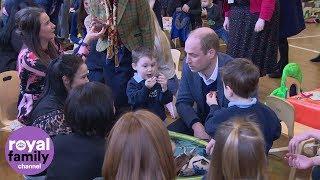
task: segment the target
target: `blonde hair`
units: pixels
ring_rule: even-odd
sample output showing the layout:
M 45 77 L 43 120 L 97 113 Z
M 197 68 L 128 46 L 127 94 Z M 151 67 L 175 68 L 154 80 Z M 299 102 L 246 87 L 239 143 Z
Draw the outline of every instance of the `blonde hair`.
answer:
M 151 8 L 151 13 L 153 21 L 154 21 L 155 37 L 154 47 L 154 51 L 157 61 L 158 61 L 161 59 L 163 59 L 165 63 L 170 62 L 168 61 L 173 61 L 172 59 L 171 50 L 170 52 L 171 47 L 170 42 L 167 37 L 163 30 L 161 28 L 159 24 L 155 14 Z
M 210 180 L 214 179 L 217 180 L 252 179 L 264 180 L 267 179 L 267 163 L 265 151 L 265 144 L 264 139 L 260 130 L 256 124 L 248 117 L 238 117 L 226 122 L 222 123 L 215 135 L 216 142 L 213 150 L 211 164 L 209 169 L 208 178 Z
M 156 180 L 171 180 L 175 179 L 175 171 L 173 155 L 168 132 L 166 128 L 159 117 L 148 111 L 144 110 L 139 110 L 134 112 L 129 112 L 125 114 L 117 121 L 110 134 L 108 140 L 108 145 L 104 161 L 102 172 L 105 180 L 122 180 L 126 179 L 135 180 L 147 180 L 151 179 Z

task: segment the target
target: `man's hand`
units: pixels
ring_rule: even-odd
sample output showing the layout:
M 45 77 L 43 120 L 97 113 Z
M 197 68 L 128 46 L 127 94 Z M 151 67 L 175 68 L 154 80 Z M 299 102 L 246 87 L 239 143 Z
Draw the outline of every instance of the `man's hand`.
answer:
M 203 125 L 199 122 L 198 122 L 194 124 L 193 123 L 192 128 L 194 132 L 194 137 L 196 137 L 200 139 L 206 139 L 206 140 L 210 138 L 208 134 L 205 131 L 205 129 Z

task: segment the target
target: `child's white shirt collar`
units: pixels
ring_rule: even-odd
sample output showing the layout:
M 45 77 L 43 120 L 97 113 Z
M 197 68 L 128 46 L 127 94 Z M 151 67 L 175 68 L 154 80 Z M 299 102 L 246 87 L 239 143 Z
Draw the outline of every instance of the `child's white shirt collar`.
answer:
M 139 83 L 144 80 L 141 76 L 142 75 L 137 74 L 139 73 L 134 73 L 134 76 L 133 77 L 136 82 Z
M 250 98 L 250 102 L 238 101 L 233 101 L 228 103 L 228 107 L 236 106 L 240 108 L 247 108 L 257 103 L 257 98 Z

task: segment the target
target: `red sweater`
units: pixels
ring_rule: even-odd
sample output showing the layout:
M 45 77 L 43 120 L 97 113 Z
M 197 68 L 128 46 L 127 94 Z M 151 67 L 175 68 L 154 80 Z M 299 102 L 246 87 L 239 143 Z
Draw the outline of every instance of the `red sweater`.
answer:
M 275 9 L 275 1 L 277 0 L 250 0 L 250 12 L 253 13 L 259 13 L 259 18 L 263 19 L 267 21 L 269 21 L 272 17 L 273 13 Z M 230 6 L 227 2 L 227 0 L 224 0 L 223 8 L 225 16 L 226 17 L 228 17 L 229 16 Z

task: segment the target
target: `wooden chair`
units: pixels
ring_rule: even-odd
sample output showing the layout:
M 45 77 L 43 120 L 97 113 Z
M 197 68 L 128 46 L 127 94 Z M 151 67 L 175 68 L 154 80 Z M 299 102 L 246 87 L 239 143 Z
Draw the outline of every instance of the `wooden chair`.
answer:
M 182 72 L 179 70 L 179 65 L 181 53 L 179 50 L 175 49 L 171 49 L 171 52 L 173 60 L 175 64 L 175 71 L 178 79 L 181 79 Z
M 289 103 L 284 100 L 279 98 L 275 96 L 268 96 L 266 99 L 266 105 L 270 107 L 276 114 L 277 116 L 281 121 L 282 130 L 284 124 L 287 128 L 287 133 L 281 135 L 287 136 L 289 140 L 287 144 L 287 145 L 294 134 L 294 107 Z M 279 147 L 270 149 L 269 153 L 272 153 L 285 151 L 289 150 L 287 146 L 285 147 Z M 295 176 L 296 169 L 291 167 L 290 171 L 289 180 L 293 180 Z
M 7 71 L 0 74 L 0 120 L 1 124 L 2 124 L 8 128 L 12 122 L 17 119 L 17 106 L 19 94 L 20 90 L 19 91 L 20 80 L 17 71 Z

